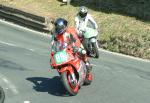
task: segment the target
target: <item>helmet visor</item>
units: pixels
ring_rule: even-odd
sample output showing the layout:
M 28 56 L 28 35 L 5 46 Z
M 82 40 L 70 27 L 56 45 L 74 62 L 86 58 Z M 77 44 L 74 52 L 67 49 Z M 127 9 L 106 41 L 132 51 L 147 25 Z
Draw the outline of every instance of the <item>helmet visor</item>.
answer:
M 59 26 L 61 25 L 56 25 L 55 28 L 55 32 L 59 34 L 63 32 L 65 29 L 65 27 L 63 25 Z
M 87 15 L 87 13 L 85 13 L 79 12 L 79 16 L 82 18 L 86 17 Z

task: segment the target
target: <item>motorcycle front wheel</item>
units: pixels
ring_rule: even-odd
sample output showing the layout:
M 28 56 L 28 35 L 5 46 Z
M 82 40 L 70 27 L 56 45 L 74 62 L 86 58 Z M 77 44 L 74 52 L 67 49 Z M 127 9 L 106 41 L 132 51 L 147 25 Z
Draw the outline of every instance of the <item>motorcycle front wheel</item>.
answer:
M 71 74 L 70 75 L 69 71 L 66 71 L 62 73 L 61 76 L 63 84 L 65 88 L 69 93 L 71 96 L 74 96 L 78 93 L 79 87 L 76 79 L 76 81 L 73 80 Z
M 4 89 L 3 91 L 2 87 L 0 87 L 0 103 L 4 103 L 5 96 Z

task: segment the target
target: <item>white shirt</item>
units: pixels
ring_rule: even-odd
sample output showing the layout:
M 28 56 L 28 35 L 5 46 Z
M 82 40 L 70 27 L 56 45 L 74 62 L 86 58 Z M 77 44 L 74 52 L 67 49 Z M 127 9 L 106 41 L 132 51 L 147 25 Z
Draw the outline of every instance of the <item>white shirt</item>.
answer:
M 90 14 L 86 14 L 88 15 L 84 18 L 81 18 L 78 14 L 75 18 L 75 27 L 78 33 L 80 31 L 78 30 L 83 30 L 87 27 L 89 22 L 92 23 L 92 24 L 96 30 L 98 28 L 97 24 Z

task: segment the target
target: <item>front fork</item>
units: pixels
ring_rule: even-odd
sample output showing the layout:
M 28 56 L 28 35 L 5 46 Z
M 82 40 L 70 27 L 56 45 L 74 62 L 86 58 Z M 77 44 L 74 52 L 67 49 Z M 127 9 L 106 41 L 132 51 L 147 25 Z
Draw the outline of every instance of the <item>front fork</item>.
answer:
M 90 38 L 89 41 L 90 41 L 89 44 L 90 48 L 90 52 L 93 52 L 93 45 L 95 42 L 97 47 L 98 45 L 96 37 L 92 37 L 94 38 Z
M 77 82 L 77 80 L 74 72 L 72 66 L 66 66 L 64 67 L 60 68 L 62 69 L 58 69 L 59 74 L 60 74 L 66 71 L 69 72 L 70 76 L 69 78 L 72 83 L 75 81 Z

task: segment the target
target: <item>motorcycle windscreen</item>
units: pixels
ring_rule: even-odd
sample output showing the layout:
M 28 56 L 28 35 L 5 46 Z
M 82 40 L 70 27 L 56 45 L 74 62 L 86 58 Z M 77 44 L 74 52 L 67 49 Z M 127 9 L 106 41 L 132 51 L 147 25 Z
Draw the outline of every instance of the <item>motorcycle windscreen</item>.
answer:
M 63 51 L 56 52 L 54 55 L 54 60 L 57 65 L 60 64 L 61 64 L 66 61 L 67 61 L 67 55 L 65 51 L 66 50 L 61 50 Z
M 98 34 L 97 30 L 90 28 L 86 28 L 86 32 L 84 34 L 84 38 L 87 38 L 96 37 Z

